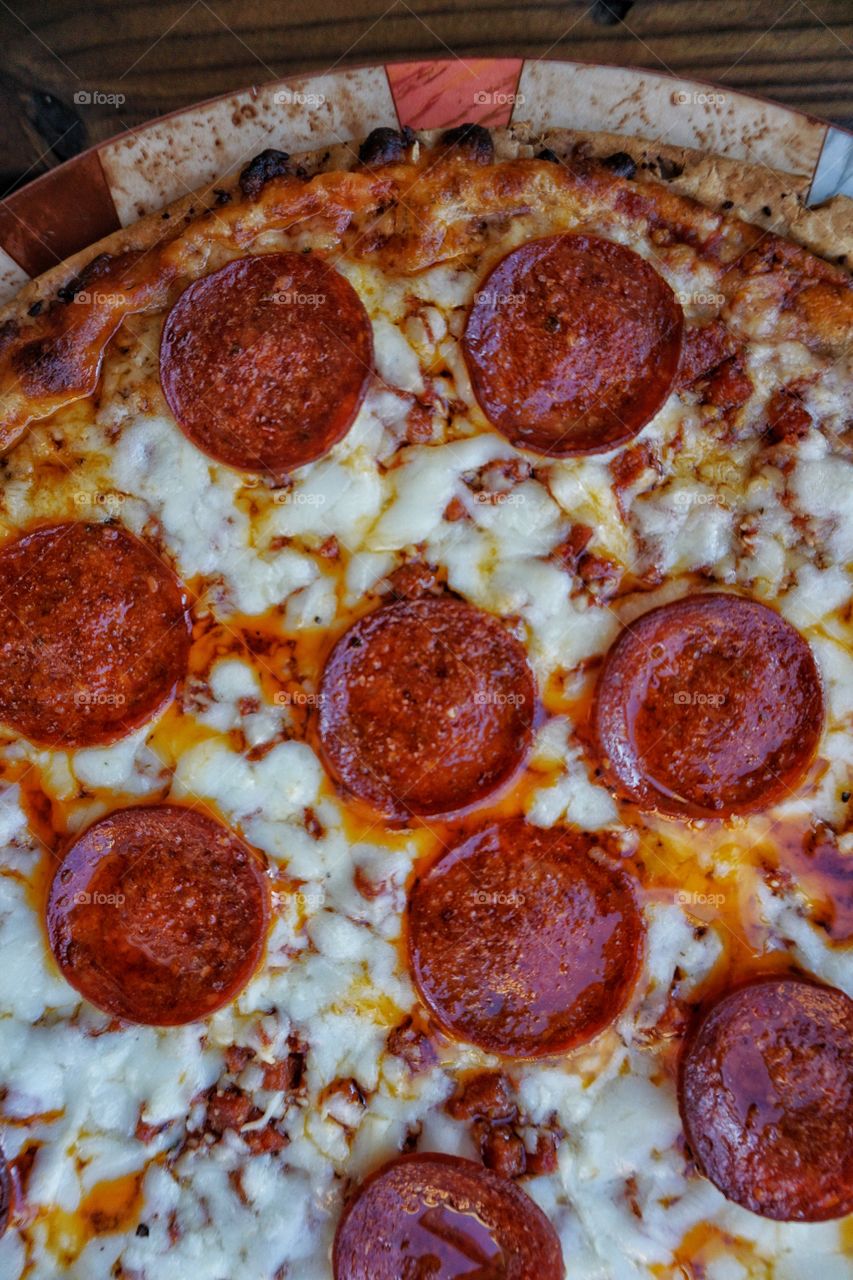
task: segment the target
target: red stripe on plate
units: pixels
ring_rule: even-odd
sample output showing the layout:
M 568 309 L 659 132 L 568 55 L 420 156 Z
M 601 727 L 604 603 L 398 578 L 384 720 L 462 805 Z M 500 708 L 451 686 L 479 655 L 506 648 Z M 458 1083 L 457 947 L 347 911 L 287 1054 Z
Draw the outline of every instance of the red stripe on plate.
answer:
M 470 121 L 487 125 L 509 124 L 523 59 L 507 59 L 465 59 L 387 64 L 386 70 L 401 124 L 417 128 L 447 127 Z

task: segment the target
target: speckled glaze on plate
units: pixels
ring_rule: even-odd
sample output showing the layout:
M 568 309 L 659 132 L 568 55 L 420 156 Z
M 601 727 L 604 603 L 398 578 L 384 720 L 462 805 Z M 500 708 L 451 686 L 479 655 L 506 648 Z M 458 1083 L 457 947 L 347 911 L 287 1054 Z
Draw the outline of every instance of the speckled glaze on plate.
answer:
M 453 59 L 375 65 L 287 79 L 237 92 L 179 111 L 117 136 L 57 167 L 0 203 L 0 303 L 11 297 L 30 279 L 105 236 L 224 175 L 235 172 L 256 152 L 271 145 L 295 153 L 360 138 L 377 126 L 445 127 L 471 120 L 494 126 L 525 120 L 537 127 L 605 131 L 690 147 L 807 178 L 817 199 L 853 192 L 853 134 L 780 105 L 703 83 L 643 70 L 550 60 Z

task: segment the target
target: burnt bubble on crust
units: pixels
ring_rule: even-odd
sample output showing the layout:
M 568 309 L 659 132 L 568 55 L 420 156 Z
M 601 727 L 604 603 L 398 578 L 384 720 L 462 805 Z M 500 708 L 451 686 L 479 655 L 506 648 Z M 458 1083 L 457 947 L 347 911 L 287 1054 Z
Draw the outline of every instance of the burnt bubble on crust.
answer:
M 360 145 L 358 155 L 359 162 L 365 166 L 374 167 L 399 162 L 405 159 L 407 152 L 416 140 L 416 136 L 410 127 L 406 126 L 400 131 L 387 127 L 379 127 L 371 131 Z
M 115 312 L 111 298 L 121 303 L 120 297 L 131 293 L 139 282 L 138 263 L 146 256 L 141 249 L 129 248 L 113 254 L 100 252 L 80 272 L 65 280 L 52 297 L 46 294 L 30 306 L 26 314 L 37 323 L 22 326 L 14 317 L 0 326 L 0 355 L 6 352 L 7 374 L 11 373 L 20 383 L 24 396 L 30 399 L 94 390 L 103 350 L 107 311 Z M 83 305 L 77 316 L 88 317 L 82 324 L 68 318 L 68 308 L 74 301 Z M 43 278 L 42 289 L 53 289 L 53 271 Z M 102 286 L 97 292 L 90 287 L 96 284 Z M 10 447 L 7 435 L 5 448 Z
M 106 253 L 101 253 L 94 258 L 76 275 L 69 280 L 57 290 L 57 299 L 61 302 L 67 304 L 73 302 L 89 285 L 102 280 L 118 261 L 131 260 L 131 253 L 115 257 Z
M 468 122 L 444 132 L 441 137 L 441 145 L 450 148 L 457 148 L 465 153 L 466 157 L 475 162 L 483 164 L 494 162 L 494 144 L 489 130 L 480 125 Z
M 288 153 L 274 149 L 265 149 L 253 158 L 240 172 L 239 183 L 243 195 L 249 199 L 256 199 L 267 183 L 277 177 L 294 174 L 296 170 Z
M 671 181 L 681 176 L 684 170 L 684 166 L 673 160 L 667 157 L 659 156 L 657 157 L 659 176 L 666 181 Z
M 617 176 L 631 180 L 635 177 L 637 167 L 633 158 L 627 152 L 621 151 L 612 154 L 602 159 L 602 164 Z
M 11 367 L 26 393 L 34 396 L 61 393 L 68 387 L 76 385 L 84 374 L 80 350 L 66 339 L 43 336 L 27 342 L 11 354 Z

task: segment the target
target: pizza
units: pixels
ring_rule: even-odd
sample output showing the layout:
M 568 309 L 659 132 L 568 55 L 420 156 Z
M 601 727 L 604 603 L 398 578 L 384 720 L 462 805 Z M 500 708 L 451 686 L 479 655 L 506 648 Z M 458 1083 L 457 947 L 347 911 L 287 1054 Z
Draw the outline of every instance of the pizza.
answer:
M 758 194 L 772 223 L 783 180 L 734 166 L 720 201 L 706 156 L 650 159 L 647 144 L 466 126 L 442 134 L 378 129 L 359 146 L 299 157 L 266 150 L 233 179 L 138 223 L 31 284 L 0 316 L 0 763 L 1 777 L 0 1275 L 6 1280 L 451 1280 L 788 1280 L 849 1277 L 853 1251 L 853 659 L 850 642 L 853 545 L 853 290 L 841 238 L 813 211 L 770 228 L 737 216 Z

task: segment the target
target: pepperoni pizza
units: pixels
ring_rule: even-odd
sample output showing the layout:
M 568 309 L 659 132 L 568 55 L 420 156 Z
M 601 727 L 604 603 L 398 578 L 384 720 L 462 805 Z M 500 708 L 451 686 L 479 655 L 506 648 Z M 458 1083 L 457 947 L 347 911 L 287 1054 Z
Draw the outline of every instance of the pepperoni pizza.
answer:
M 720 207 L 677 190 L 683 171 L 568 135 L 462 127 L 439 136 L 378 129 L 359 148 L 300 158 L 264 151 L 233 181 L 167 209 L 27 287 L 0 325 L 0 772 L 0 939 L 0 1278 L 255 1280 L 741 1280 L 849 1274 L 853 1252 L 853 603 L 853 284 L 811 222 L 780 236 L 731 212 L 753 179 L 745 169 Z

